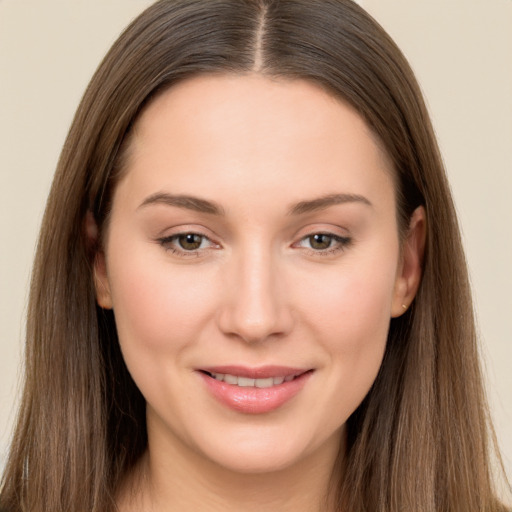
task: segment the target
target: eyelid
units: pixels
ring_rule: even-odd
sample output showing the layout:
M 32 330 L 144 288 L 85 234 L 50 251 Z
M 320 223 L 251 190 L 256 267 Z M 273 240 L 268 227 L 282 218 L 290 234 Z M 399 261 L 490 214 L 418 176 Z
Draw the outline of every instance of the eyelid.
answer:
M 167 251 L 183 257 L 200 256 L 212 250 L 221 248 L 221 244 L 215 241 L 214 237 L 204 232 L 208 230 L 202 226 L 180 226 L 173 228 L 177 230 L 155 238 L 155 241 Z M 341 229 L 338 225 L 326 229 L 325 226 L 309 226 L 308 230 L 300 230 L 304 233 L 295 237 L 295 241 L 290 246 L 295 249 L 300 249 L 314 256 L 325 256 L 332 255 L 345 250 L 354 242 L 352 236 L 339 233 Z M 208 247 L 202 247 L 192 250 L 188 250 L 176 244 L 179 237 L 186 235 L 196 235 L 208 242 Z M 316 235 L 323 235 L 331 238 L 334 246 L 323 249 L 304 247 L 302 244 Z M 338 232 L 335 232 L 336 227 Z
M 326 227 L 325 225 L 319 225 L 315 226 L 309 226 L 307 231 L 301 230 L 296 238 L 297 241 L 292 244 L 292 248 L 300 249 L 312 256 L 331 256 L 344 251 L 353 243 L 353 239 L 351 235 L 340 233 L 341 228 L 337 226 Z M 325 249 L 317 249 L 305 247 L 302 244 L 316 235 L 322 235 L 330 237 L 335 242 L 333 246 Z
M 167 251 L 182 257 L 200 256 L 201 254 L 210 250 L 219 248 L 221 245 L 213 240 L 212 236 L 206 234 L 203 229 L 199 229 L 195 227 L 180 226 L 179 230 L 156 238 L 156 242 Z M 195 250 L 187 250 L 176 245 L 173 243 L 181 237 L 187 235 L 196 235 L 209 242 L 209 247 L 203 248 L 199 248 Z
M 352 239 L 348 237 L 344 237 L 330 233 L 315 233 L 306 236 L 299 240 L 299 244 L 300 243 L 313 237 L 316 235 L 322 235 L 330 237 L 337 245 L 333 247 L 329 247 L 325 249 L 321 249 L 305 248 L 311 251 L 312 253 L 321 254 L 336 252 L 339 250 L 343 250 L 349 246 L 352 241 Z

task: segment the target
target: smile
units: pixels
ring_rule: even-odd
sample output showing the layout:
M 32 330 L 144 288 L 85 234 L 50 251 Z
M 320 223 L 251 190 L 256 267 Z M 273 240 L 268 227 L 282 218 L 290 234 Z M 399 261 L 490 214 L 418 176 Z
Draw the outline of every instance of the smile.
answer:
M 259 414 L 268 413 L 280 408 L 293 399 L 305 386 L 314 372 L 311 368 L 310 370 L 284 367 L 270 366 L 252 369 L 236 366 L 202 369 L 197 372 L 202 378 L 210 395 L 219 403 L 239 413 L 252 414 Z
M 271 388 L 270 387 L 281 385 L 284 382 L 289 382 L 298 376 L 292 375 L 263 378 L 252 378 L 228 374 L 216 373 L 207 373 L 213 378 L 231 385 L 242 387 Z

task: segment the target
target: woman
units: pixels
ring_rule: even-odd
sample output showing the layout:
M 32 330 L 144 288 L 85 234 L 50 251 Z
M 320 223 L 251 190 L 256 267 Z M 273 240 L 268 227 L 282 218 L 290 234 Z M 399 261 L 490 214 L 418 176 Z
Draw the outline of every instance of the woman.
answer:
M 430 123 L 412 72 L 391 39 L 358 7 L 350 1 L 209 1 L 159 1 L 134 21 L 114 45 L 96 73 L 80 105 L 61 156 L 44 219 L 33 277 L 27 332 L 27 377 L 20 415 L 2 487 L 0 506 L 8 510 L 368 510 L 388 511 L 505 510 L 495 497 L 490 459 L 492 448 L 476 347 L 470 295 L 455 214 Z

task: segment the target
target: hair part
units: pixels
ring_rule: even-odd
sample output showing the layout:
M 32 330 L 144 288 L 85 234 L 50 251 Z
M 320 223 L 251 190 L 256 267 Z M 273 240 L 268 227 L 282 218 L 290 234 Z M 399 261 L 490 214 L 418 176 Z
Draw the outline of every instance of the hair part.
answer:
M 83 510 L 102 512 L 115 510 L 115 498 L 120 484 L 147 449 L 145 402 L 126 368 L 119 347 L 113 314 L 97 307 L 92 277 L 94 252 L 82 228 L 86 214 L 91 211 L 101 233 L 105 231 L 115 187 L 123 173 L 135 122 L 147 103 L 178 82 L 200 74 L 225 73 L 238 74 L 257 73 L 274 78 L 310 80 L 354 107 L 367 123 L 394 167 L 399 225 L 405 231 L 412 211 L 421 204 L 427 212 L 427 241 L 422 284 L 409 312 L 391 322 L 387 347 L 381 369 L 369 394 L 348 421 L 347 450 L 339 456 L 345 478 L 335 484 L 338 504 L 353 512 L 504 511 L 495 498 L 491 474 L 488 412 L 481 377 L 468 278 L 455 211 L 429 117 L 413 73 L 396 45 L 376 22 L 351 0 L 161 0 L 147 9 L 121 35 L 99 66 L 78 108 L 60 158 L 44 216 L 32 278 L 27 325 L 25 386 L 18 421 L 0 493 L 0 506 L 12 511 Z

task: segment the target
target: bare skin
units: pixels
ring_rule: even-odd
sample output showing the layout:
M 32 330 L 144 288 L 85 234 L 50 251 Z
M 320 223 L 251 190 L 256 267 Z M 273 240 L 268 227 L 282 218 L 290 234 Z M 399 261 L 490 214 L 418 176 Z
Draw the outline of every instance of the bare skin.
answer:
M 413 213 L 407 238 L 399 240 L 392 169 L 364 122 L 353 109 L 306 81 L 272 80 L 258 75 L 236 76 L 197 77 L 168 90 L 150 104 L 136 124 L 125 175 L 116 188 L 105 245 L 96 262 L 97 300 L 102 307 L 114 309 L 121 347 L 130 372 L 147 401 L 148 451 L 119 494 L 121 511 L 319 511 L 334 510 L 332 502 L 325 502 L 332 473 L 341 479 L 341 470 L 335 463 L 340 447 L 343 454 L 345 424 L 373 384 L 383 357 L 390 318 L 401 315 L 413 299 L 419 285 L 426 219 L 422 207 Z M 292 367 L 300 384 L 289 396 L 274 389 L 288 384 L 272 384 L 268 391 L 246 391 L 245 374 L 282 373 Z M 240 379 L 231 385 L 224 376 L 239 369 Z M 236 368 L 214 375 L 211 368 Z M 260 395 L 270 402 L 257 403 Z

